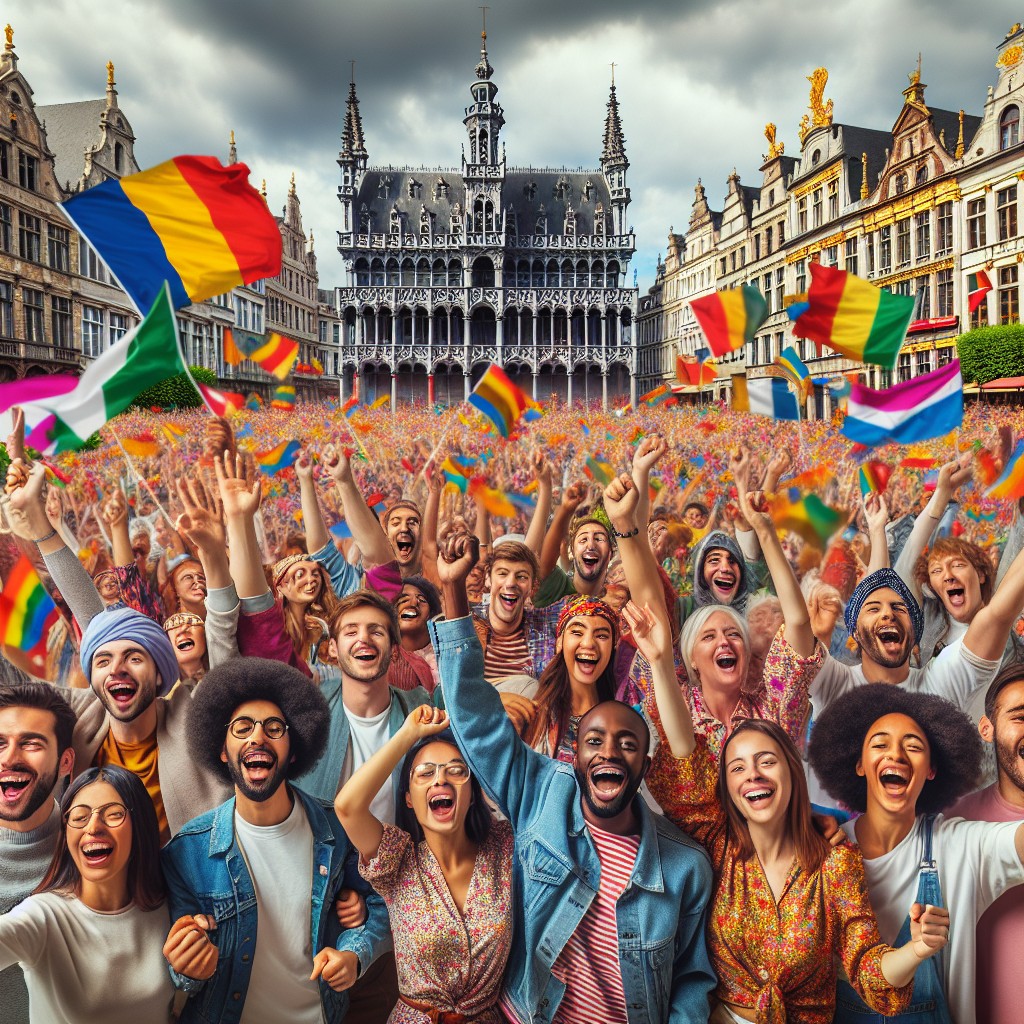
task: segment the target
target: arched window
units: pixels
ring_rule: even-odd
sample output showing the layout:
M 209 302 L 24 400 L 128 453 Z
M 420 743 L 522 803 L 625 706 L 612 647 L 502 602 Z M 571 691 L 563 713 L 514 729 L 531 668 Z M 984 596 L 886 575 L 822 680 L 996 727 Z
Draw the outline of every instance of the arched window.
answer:
M 115 169 L 118 174 L 123 173 L 124 153 L 124 149 L 121 143 L 117 142 L 114 148 L 114 155 Z
M 812 166 L 816 166 L 820 162 L 821 156 L 820 150 L 816 149 L 812 154 L 811 158 L 811 162 Z
M 1020 113 L 1018 105 L 1011 105 L 1004 110 L 1000 117 L 999 128 L 1000 150 L 1005 150 L 1017 145 L 1020 137 L 1019 132 Z
M 926 164 L 923 164 L 917 168 L 915 179 L 915 184 L 922 184 L 928 180 L 928 168 Z
M 901 174 L 897 176 L 895 183 L 895 191 L 897 195 L 905 193 L 907 191 L 908 179 L 906 174 Z

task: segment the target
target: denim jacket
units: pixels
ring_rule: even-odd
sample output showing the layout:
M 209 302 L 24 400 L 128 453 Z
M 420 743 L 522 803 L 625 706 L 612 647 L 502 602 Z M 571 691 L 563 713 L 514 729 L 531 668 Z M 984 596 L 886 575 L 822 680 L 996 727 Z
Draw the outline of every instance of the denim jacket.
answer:
M 208 934 L 220 951 L 216 974 L 206 982 L 187 978 L 170 969 L 175 985 L 190 994 L 180 1021 L 237 1024 L 243 1012 L 257 934 L 257 902 L 253 882 L 235 835 L 234 823 L 235 797 L 185 825 L 160 854 L 168 887 L 171 921 L 188 914 L 202 913 L 214 917 L 218 928 Z M 390 948 L 391 939 L 388 915 L 382 899 L 357 874 L 357 855 L 332 810 L 292 785 L 291 792 L 301 801 L 314 837 L 310 924 L 313 953 L 329 946 L 356 953 L 362 973 L 379 954 Z M 337 920 L 333 903 L 342 888 L 357 889 L 366 901 L 368 919 L 361 927 L 343 930 Z M 321 979 L 319 987 L 326 1024 L 341 1024 L 348 1007 L 348 992 L 337 993 Z
M 505 994 L 521 1021 L 550 1024 L 566 988 L 552 973 L 552 967 L 597 894 L 601 865 L 582 812 L 580 790 L 572 767 L 537 754 L 519 739 L 505 713 L 497 691 L 483 678 L 483 653 L 470 617 L 430 623 L 453 732 L 472 771 L 512 824 L 515 835 L 514 889 L 514 940 L 505 977 Z M 709 1019 L 709 995 L 717 983 L 705 947 L 706 912 L 712 889 L 712 870 L 705 850 L 637 799 L 636 808 L 641 824 L 641 838 L 632 878 L 616 904 L 620 964 L 627 1011 L 631 1024 L 691 1024 Z

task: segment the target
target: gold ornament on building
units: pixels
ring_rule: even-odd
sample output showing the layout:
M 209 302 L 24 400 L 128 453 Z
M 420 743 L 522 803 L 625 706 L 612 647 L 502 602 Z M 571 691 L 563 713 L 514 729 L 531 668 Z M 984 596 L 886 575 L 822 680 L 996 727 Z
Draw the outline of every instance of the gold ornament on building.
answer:
M 833 100 L 824 101 L 824 92 L 829 76 L 827 69 L 819 66 L 807 79 L 811 84 L 809 100 L 810 113 L 803 115 L 799 128 L 801 143 L 805 141 L 806 137 L 813 129 L 828 126 L 833 123 Z
M 1019 64 L 1024 56 L 1024 48 L 1020 45 L 1014 45 L 1007 48 L 1000 56 L 996 63 L 996 68 L 1008 69 L 1012 68 Z
M 765 137 L 769 145 L 769 150 L 767 156 L 767 160 L 772 160 L 784 154 L 784 142 L 776 143 L 777 126 L 773 123 L 768 123 L 765 127 L 764 131 Z
M 12 52 L 14 49 L 14 44 L 13 40 L 14 32 L 12 25 L 9 23 L 4 27 L 5 41 L 5 52 Z
M 1005 38 L 1009 38 L 1021 31 L 1022 26 L 1021 23 L 1014 23 L 1010 28 Z
M 233 147 L 236 143 L 234 129 L 230 130 L 229 144 Z
M 960 159 L 963 157 L 965 149 L 964 142 L 964 118 L 965 114 L 963 109 L 959 109 L 959 129 L 957 142 L 954 153 L 954 159 Z
M 862 152 L 862 179 L 860 191 L 860 199 L 867 199 L 869 195 L 868 166 L 867 156 L 866 152 Z
M 296 192 L 296 185 L 295 174 L 294 170 L 291 174 L 289 190 L 290 194 L 294 195 Z
M 115 83 L 114 74 L 115 69 L 112 61 L 108 60 L 106 65 L 107 75 L 107 85 L 112 87 Z

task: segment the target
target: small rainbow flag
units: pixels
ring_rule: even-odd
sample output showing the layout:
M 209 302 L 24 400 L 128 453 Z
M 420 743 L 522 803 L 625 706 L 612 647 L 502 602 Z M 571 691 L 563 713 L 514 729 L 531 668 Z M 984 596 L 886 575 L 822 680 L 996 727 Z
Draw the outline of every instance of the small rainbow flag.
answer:
M 798 533 L 811 546 L 823 549 L 827 541 L 843 524 L 846 518 L 841 512 L 826 506 L 817 495 L 811 494 L 801 497 L 797 489 L 789 489 L 785 493 L 769 499 L 769 512 L 776 528 Z
M 589 478 L 602 485 L 606 486 L 611 482 L 615 475 L 614 468 L 608 463 L 592 456 L 587 456 L 584 467 L 584 472 Z
M 755 286 L 747 284 L 737 288 L 721 291 L 691 301 L 690 305 L 714 355 L 724 356 L 752 341 L 757 331 L 768 317 L 767 305 L 763 296 Z
M 249 393 L 246 399 L 246 408 L 253 411 L 256 411 L 263 407 L 264 402 L 263 397 L 254 391 Z
M 893 369 L 913 313 L 914 297 L 897 295 L 882 289 L 846 271 L 810 263 L 811 283 L 807 296 L 807 306 L 798 305 L 790 308 L 791 319 L 796 314 L 792 331 L 795 336 L 809 339 L 828 346 L 852 359 Z
M 469 481 L 463 472 L 463 467 L 456 464 L 451 456 L 445 459 L 440 468 L 444 475 L 447 482 L 457 487 L 462 493 L 466 493 Z
M 262 472 L 269 476 L 275 475 L 282 470 L 293 465 L 301 447 L 297 440 L 283 442 L 268 451 L 255 454 L 256 461 Z
M 1005 499 L 1018 499 L 1024 496 L 1024 438 L 1017 441 L 1015 448 L 1002 473 L 999 477 L 986 492 L 986 497 Z
M 350 418 L 359 406 L 359 400 L 357 396 L 352 396 L 346 401 L 342 407 L 343 413 L 346 419 Z
M 469 398 L 469 403 L 491 422 L 502 437 L 507 438 L 516 422 L 531 404 L 524 393 L 514 384 L 497 364 L 491 364 L 480 379 Z
M 58 614 L 55 605 L 27 557 L 22 555 L 14 566 L 0 593 L 0 640 L 3 644 L 27 652 L 34 666 L 40 669 L 45 663 L 47 638 L 51 627 L 57 622 Z
M 390 402 L 390 394 L 384 394 L 378 398 L 369 406 L 370 410 L 377 410 Z
M 663 384 L 656 387 L 639 398 L 639 403 L 651 406 L 656 405 L 659 401 L 663 401 L 671 394 L 671 390 L 667 384 Z
M 866 496 L 871 493 L 881 494 L 886 488 L 892 473 L 892 468 L 886 463 L 875 460 L 871 460 L 861 466 L 859 470 L 860 487 L 862 496 Z
M 291 385 L 281 385 L 275 389 L 271 402 L 272 408 L 287 410 L 294 410 L 295 402 L 295 388 Z
M 299 348 L 298 343 L 275 332 L 270 334 L 265 342 L 252 353 L 250 358 L 267 372 L 272 374 L 282 381 L 286 379 L 297 359 Z
M 468 493 L 485 508 L 488 513 L 494 516 L 502 518 L 512 518 L 516 513 L 517 508 L 532 509 L 536 506 L 534 502 L 524 495 L 489 487 L 483 477 L 475 477 L 469 482 Z

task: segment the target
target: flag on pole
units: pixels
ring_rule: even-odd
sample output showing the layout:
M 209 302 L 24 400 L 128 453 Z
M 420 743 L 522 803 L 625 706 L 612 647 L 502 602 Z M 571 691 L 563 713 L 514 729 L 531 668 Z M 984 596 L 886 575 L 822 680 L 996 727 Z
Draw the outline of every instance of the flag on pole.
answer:
M 262 344 L 251 353 L 250 358 L 259 365 L 262 369 L 283 381 L 287 378 L 297 359 L 299 347 L 296 342 L 277 333 L 271 333 L 263 344 Z
M 993 287 L 986 271 L 980 270 L 969 275 L 968 290 L 968 303 L 969 313 L 974 313 L 984 300 Z
M 748 380 L 744 374 L 733 374 L 732 379 L 732 389 L 731 404 L 733 410 L 788 420 L 799 421 L 799 409 L 796 398 L 790 390 L 786 380 L 778 378 Z
M 23 405 L 28 443 L 44 454 L 54 454 L 79 448 L 96 431 L 129 406 L 136 396 L 146 389 L 186 370 L 178 345 L 176 324 L 168 289 L 164 286 L 143 321 L 103 353 L 86 368 L 73 390 L 46 398 L 40 398 Z
M 496 364 L 491 364 L 480 379 L 469 398 L 469 403 L 491 422 L 501 436 L 507 438 L 515 424 L 526 409 L 533 405 L 523 392 L 510 380 L 501 367 Z
M 714 355 L 724 356 L 752 341 L 757 331 L 768 317 L 767 305 L 763 296 L 755 286 L 747 284 L 737 288 L 719 291 L 711 295 L 692 300 L 690 305 Z
M 222 347 L 224 360 L 227 365 L 234 366 L 239 366 L 246 356 L 236 344 L 233 331 L 229 328 L 225 328 L 223 334 Z
M 297 440 L 292 440 L 283 442 L 268 451 L 255 454 L 256 461 L 261 471 L 267 475 L 272 476 L 284 469 L 293 465 L 296 460 L 301 447 Z
M 180 156 L 145 171 L 119 179 L 109 179 L 62 203 L 65 213 L 100 256 L 140 311 L 152 307 L 164 284 L 168 281 L 174 309 L 230 291 L 233 287 L 280 274 L 282 245 L 279 228 L 260 193 L 248 183 L 249 169 L 244 163 L 223 167 L 215 157 Z

